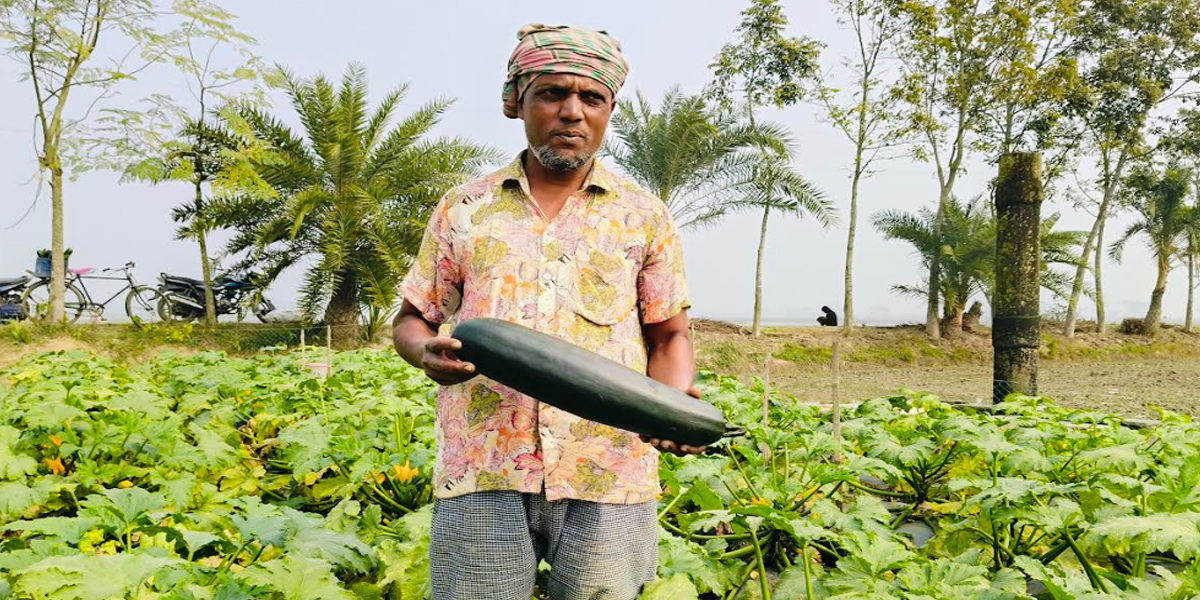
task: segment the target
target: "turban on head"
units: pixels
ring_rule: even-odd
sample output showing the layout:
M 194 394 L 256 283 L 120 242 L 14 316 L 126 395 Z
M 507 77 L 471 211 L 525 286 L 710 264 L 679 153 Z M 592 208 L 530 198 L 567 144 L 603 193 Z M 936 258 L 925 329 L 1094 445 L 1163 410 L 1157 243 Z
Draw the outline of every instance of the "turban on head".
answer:
M 529 24 L 518 30 L 518 44 L 509 60 L 507 77 L 503 90 L 503 113 L 510 118 L 517 118 L 518 103 L 528 87 L 537 76 L 543 74 L 574 74 L 592 78 L 606 86 L 615 97 L 625 80 L 630 67 L 621 54 L 620 43 L 605 32 L 570 26 L 548 26 L 540 24 Z

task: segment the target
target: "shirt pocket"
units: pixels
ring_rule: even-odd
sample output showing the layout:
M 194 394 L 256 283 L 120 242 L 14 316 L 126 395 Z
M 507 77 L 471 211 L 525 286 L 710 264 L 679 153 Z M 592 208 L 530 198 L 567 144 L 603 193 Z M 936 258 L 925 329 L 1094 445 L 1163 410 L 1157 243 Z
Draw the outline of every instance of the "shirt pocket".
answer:
M 620 240 L 611 235 L 584 235 L 575 250 L 572 273 L 572 299 L 574 312 L 590 322 L 600 325 L 616 325 L 633 313 L 637 307 L 636 264 L 629 256 L 630 252 Z

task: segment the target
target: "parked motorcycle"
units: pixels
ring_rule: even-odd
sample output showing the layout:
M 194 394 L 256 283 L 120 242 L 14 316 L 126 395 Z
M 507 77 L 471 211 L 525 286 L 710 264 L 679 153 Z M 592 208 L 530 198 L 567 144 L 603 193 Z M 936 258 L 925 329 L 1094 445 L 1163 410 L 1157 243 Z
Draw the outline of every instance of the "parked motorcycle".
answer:
M 254 273 L 245 278 L 218 276 L 212 283 L 217 316 L 235 314 L 239 322 L 243 321 L 248 313 L 252 313 L 262 322 L 266 322 L 266 316 L 274 310 L 276 306 L 263 296 L 261 287 L 254 282 L 260 278 Z M 159 278 L 160 282 L 159 290 L 162 295 L 157 308 L 160 318 L 165 322 L 185 323 L 204 318 L 206 311 L 205 305 L 204 284 L 202 280 L 162 273 Z
M 22 320 L 26 318 L 22 302 L 22 294 L 30 282 L 30 278 L 25 276 L 14 278 L 0 279 L 0 321 L 15 320 Z

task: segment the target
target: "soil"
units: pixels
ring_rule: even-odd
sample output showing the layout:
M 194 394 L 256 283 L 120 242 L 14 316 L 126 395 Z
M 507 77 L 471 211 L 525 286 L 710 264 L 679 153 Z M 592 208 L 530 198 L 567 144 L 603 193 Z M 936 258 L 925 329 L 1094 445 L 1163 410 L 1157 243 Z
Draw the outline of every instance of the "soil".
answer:
M 838 396 L 845 403 L 893 394 L 904 389 L 930 393 L 950 401 L 987 402 L 991 399 L 992 357 L 990 331 L 985 328 L 947 340 L 929 341 L 920 327 L 862 328 L 846 339 L 838 328 L 768 328 L 760 338 L 752 337 L 737 325 L 697 320 L 694 331 L 699 366 L 719 372 L 737 374 L 745 380 L 766 376 L 772 386 L 801 400 L 826 404 L 833 398 L 832 349 L 835 339 L 840 344 Z M 1117 334 L 1081 333 L 1068 341 L 1047 325 L 1043 333 L 1038 392 L 1063 405 L 1137 417 L 1156 417 L 1155 406 L 1200 417 L 1200 336 L 1169 328 L 1154 338 Z M 772 354 L 767 367 L 766 351 Z

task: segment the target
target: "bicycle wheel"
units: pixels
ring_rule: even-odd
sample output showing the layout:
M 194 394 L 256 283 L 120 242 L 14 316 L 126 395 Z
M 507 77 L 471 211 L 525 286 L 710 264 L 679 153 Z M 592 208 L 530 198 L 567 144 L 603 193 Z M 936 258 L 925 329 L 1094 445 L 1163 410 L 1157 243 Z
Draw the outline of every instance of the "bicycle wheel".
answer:
M 22 303 L 26 314 L 30 320 L 44 321 L 48 320 L 50 315 L 50 289 L 49 280 L 42 280 L 26 289 L 22 296 Z M 64 289 L 64 313 L 65 323 L 75 323 L 88 305 L 82 292 L 70 282 Z
M 131 289 L 125 299 L 125 310 L 132 323 L 139 328 L 146 324 L 156 322 L 160 320 L 158 304 L 162 297 L 161 291 L 156 288 L 145 286 L 138 286 Z

